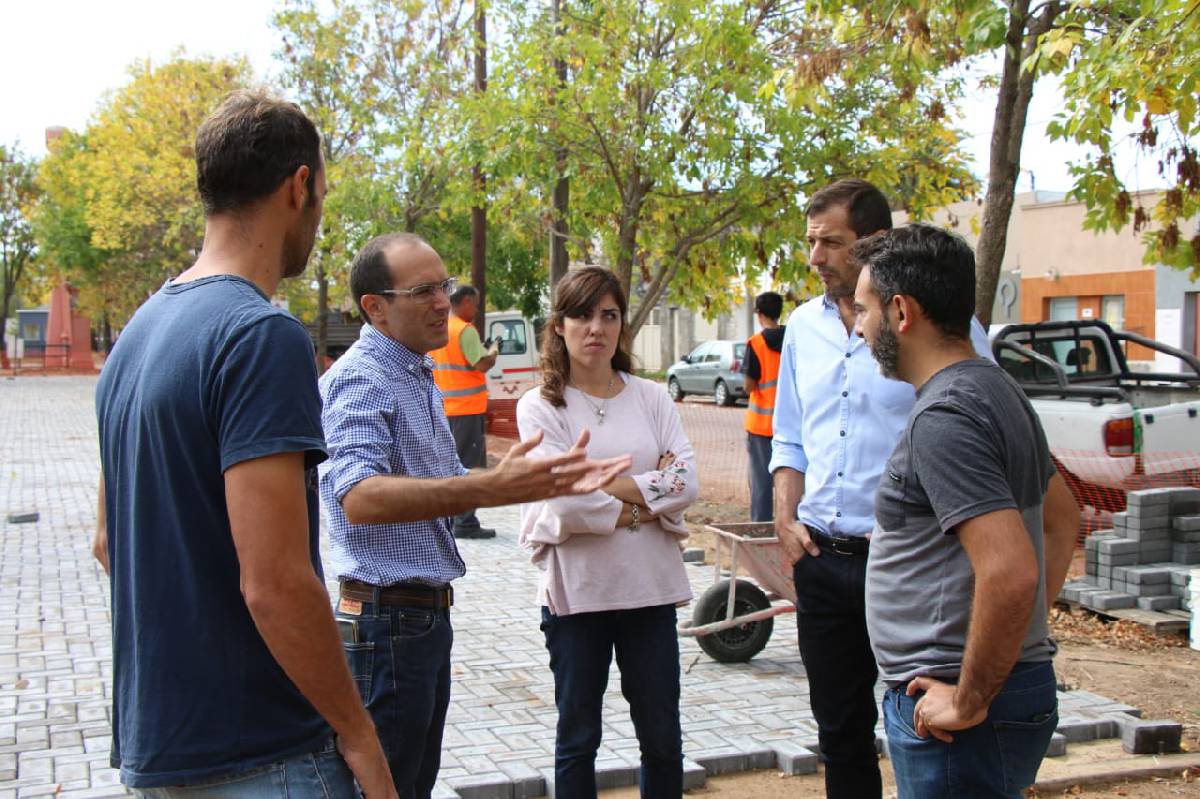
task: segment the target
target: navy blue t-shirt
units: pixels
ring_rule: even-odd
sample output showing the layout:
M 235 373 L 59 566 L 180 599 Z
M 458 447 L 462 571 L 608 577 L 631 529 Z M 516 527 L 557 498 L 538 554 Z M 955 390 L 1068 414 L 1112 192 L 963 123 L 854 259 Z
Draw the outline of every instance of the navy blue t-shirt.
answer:
M 305 452 L 308 488 L 308 534 L 314 570 L 320 575 L 315 467 L 325 456 L 312 345 L 301 323 L 271 304 L 254 283 L 225 275 L 165 286 L 139 309 L 121 334 L 100 376 L 96 400 L 105 488 L 113 618 L 114 703 L 112 759 L 127 785 L 138 787 L 184 784 L 217 775 L 249 769 L 295 754 L 319 749 L 332 733 L 273 658 L 257 630 L 240 591 L 238 563 L 225 500 L 223 472 L 239 462 L 285 452 Z

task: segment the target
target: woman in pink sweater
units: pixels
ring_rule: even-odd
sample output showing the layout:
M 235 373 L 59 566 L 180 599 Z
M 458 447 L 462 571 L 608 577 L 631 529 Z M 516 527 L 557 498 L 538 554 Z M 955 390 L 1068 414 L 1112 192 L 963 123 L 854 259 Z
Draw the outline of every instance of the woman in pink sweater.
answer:
M 680 673 L 675 607 L 692 599 L 678 543 L 688 535 L 682 513 L 699 493 L 693 452 L 672 402 L 659 384 L 631 375 L 626 299 L 614 274 L 605 268 L 587 267 L 569 273 L 556 287 L 554 308 L 542 338 L 542 388 L 525 393 L 516 406 L 518 425 L 523 441 L 542 431 L 544 438 L 534 455 L 567 451 L 583 429 L 590 429 L 589 458 L 632 454 L 631 472 L 594 493 L 523 505 L 521 537 L 540 573 L 539 599 L 559 714 L 556 743 L 555 796 L 567 799 L 596 796 L 594 759 L 601 740 L 601 717 L 610 664 L 614 651 L 641 752 L 641 796 L 678 797 L 682 792 L 682 747 L 679 715 Z

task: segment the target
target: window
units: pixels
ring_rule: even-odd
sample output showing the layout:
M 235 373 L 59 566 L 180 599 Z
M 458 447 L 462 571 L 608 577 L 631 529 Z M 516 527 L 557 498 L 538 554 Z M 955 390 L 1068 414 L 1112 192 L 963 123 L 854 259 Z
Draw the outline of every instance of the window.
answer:
M 1115 368 L 1110 360 L 1107 339 L 1094 335 L 1081 335 L 1077 338 L 1037 339 L 1031 342 L 1026 338 L 1012 340 L 1057 362 L 1069 380 L 1105 377 L 1111 377 Z M 999 365 L 1014 378 L 1021 382 L 1054 383 L 1054 374 L 1046 367 L 1018 353 L 1005 349 L 999 353 Z
M 1125 325 L 1125 300 L 1124 295 L 1107 295 L 1102 298 L 1101 305 L 1101 319 L 1116 331 L 1123 330 Z
M 698 363 L 704 360 L 705 353 L 706 353 L 710 346 L 708 342 L 705 342 L 696 347 L 689 355 L 688 358 L 689 363 Z
M 1049 300 L 1049 321 L 1068 321 L 1078 319 L 1078 302 L 1077 297 L 1054 297 Z
M 498 342 L 498 351 L 500 355 L 508 355 L 523 354 L 527 352 L 526 326 L 524 320 L 520 319 L 502 320 L 492 322 L 489 327 L 489 338 L 493 341 Z
M 1102 344 L 1095 337 L 1082 337 L 1076 340 L 1053 341 L 1053 357 L 1061 365 L 1067 375 L 1087 375 L 1101 373 L 1108 373 L 1110 369 L 1107 356 Z

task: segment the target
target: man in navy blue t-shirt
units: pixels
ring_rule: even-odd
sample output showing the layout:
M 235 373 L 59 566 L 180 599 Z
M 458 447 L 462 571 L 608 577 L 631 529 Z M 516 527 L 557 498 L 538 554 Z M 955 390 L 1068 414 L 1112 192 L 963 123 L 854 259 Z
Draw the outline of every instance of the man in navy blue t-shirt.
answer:
M 325 188 L 319 133 L 298 107 L 254 93 L 237 91 L 201 126 L 196 140 L 197 183 L 206 214 L 205 244 L 195 264 L 147 301 L 124 329 L 101 375 L 96 395 L 102 466 L 96 552 L 111 576 L 114 656 L 113 764 L 140 795 L 170 797 L 203 786 L 220 797 L 356 797 L 355 779 L 370 799 L 396 796 L 371 718 L 365 710 L 346 665 L 318 562 L 315 465 L 325 458 L 312 346 L 301 323 L 268 302 L 280 280 L 303 273 L 319 225 Z

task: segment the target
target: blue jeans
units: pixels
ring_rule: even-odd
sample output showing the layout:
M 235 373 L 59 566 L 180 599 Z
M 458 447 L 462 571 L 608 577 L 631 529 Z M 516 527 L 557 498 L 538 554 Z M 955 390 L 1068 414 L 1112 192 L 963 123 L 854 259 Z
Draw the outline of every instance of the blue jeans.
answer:
M 603 699 L 614 649 L 621 674 L 621 690 L 628 703 L 641 754 L 640 789 L 642 798 L 680 797 L 682 793 L 682 745 L 679 710 L 680 674 L 675 607 L 670 605 L 556 616 L 543 606 L 541 628 L 545 637 L 555 681 L 555 699 L 559 714 L 556 739 L 554 795 L 560 799 L 592 799 L 596 796 L 595 757 L 601 740 Z
M 134 789 L 135 795 L 149 799 L 358 799 L 362 796 L 356 786 L 352 773 L 336 750 L 332 741 L 318 752 L 294 756 L 278 762 L 236 774 L 207 779 L 190 785 Z
M 751 498 L 750 502 L 751 520 L 757 522 L 773 520 L 773 477 L 768 468 L 772 453 L 772 437 L 747 433 L 747 448 L 749 459 L 748 467 Z
M 1033 783 L 1058 721 L 1055 676 L 1051 662 L 1018 663 L 990 707 L 986 720 L 973 728 L 953 733 L 953 741 L 948 744 L 931 737 L 926 739 L 918 738 L 914 731 L 914 709 L 919 696 L 905 697 L 903 686 L 886 691 L 883 703 L 890 758 L 895 773 L 900 799 L 938 799 L 942 797 L 1022 797 L 1024 789 Z
M 453 633 L 448 609 L 438 610 L 363 602 L 361 615 L 336 612 L 337 620 L 357 622 L 359 643 L 345 642 L 344 647 L 351 671 L 364 702 L 374 721 L 400 799 L 417 799 L 430 796 L 438 775 L 444 724 L 450 697 L 451 668 L 450 661 Z

